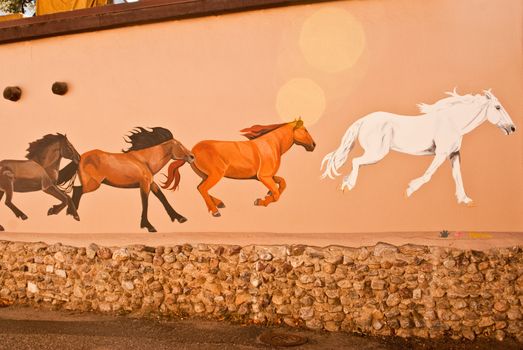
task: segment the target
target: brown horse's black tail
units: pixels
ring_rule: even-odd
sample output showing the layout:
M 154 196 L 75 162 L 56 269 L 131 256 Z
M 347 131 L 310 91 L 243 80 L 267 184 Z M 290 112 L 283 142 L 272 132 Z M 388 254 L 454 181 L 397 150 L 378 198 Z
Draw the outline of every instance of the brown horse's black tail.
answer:
M 69 182 L 77 172 L 78 168 L 78 163 L 71 161 L 69 164 L 59 171 L 59 173 L 57 183 L 59 185 L 63 185 Z
M 177 189 L 180 182 L 180 174 L 178 169 L 185 164 L 185 161 L 181 160 L 175 160 L 170 164 L 168 168 L 168 172 L 166 176 L 167 177 L 166 181 L 162 184 L 162 188 L 167 189 L 173 190 L 173 191 Z M 174 184 L 170 189 L 169 187 L 174 180 Z

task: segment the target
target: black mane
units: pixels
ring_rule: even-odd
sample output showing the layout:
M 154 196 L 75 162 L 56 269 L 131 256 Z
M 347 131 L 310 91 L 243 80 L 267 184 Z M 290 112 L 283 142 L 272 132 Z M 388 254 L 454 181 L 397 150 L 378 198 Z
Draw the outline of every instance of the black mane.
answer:
M 50 146 L 56 142 L 60 142 L 66 137 L 58 132 L 57 134 L 48 134 L 37 140 L 30 143 L 28 148 L 26 158 L 30 160 L 34 160 L 36 158 Z
M 161 127 L 157 127 L 151 128 L 151 132 L 142 127 L 138 127 L 131 131 L 131 134 L 126 137 L 130 140 L 124 140 L 131 145 L 127 150 L 121 150 L 125 153 L 132 151 L 139 150 L 155 146 L 167 141 L 173 139 L 173 135 L 170 131 L 166 129 Z

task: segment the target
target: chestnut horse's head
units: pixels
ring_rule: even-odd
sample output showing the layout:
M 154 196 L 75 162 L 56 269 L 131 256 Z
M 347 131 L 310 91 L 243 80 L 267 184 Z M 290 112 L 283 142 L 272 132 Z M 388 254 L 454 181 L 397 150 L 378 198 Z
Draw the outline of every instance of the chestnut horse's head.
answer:
M 191 163 L 195 160 L 193 153 L 189 150 L 181 143 L 177 140 L 173 138 L 171 141 L 172 143 L 172 153 L 171 158 L 174 160 L 181 160 L 185 161 L 189 163 Z
M 293 140 L 294 144 L 303 146 L 306 150 L 310 152 L 314 151 L 316 144 L 311 136 L 305 127 L 303 121 L 299 118 L 290 124 L 294 124 L 293 135 Z

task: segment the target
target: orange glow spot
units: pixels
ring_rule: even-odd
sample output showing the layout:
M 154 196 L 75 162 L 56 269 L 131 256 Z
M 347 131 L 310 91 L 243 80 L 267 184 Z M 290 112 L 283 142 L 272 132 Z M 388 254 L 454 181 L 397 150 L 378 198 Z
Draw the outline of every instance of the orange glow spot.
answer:
M 276 107 L 278 114 L 283 121 L 290 121 L 296 118 L 300 117 L 304 120 L 305 126 L 310 126 L 320 119 L 325 110 L 326 104 L 325 94 L 321 87 L 316 84 L 313 80 L 305 78 L 298 78 L 287 81 L 280 89 L 277 96 Z
M 364 31 L 360 23 L 348 12 L 342 9 L 332 7 L 328 7 L 318 11 L 311 16 L 304 22 L 299 39 L 300 47 L 305 58 L 309 64 L 318 69 L 331 73 L 339 72 L 347 69 L 351 67 L 357 62 L 365 47 L 365 36 Z

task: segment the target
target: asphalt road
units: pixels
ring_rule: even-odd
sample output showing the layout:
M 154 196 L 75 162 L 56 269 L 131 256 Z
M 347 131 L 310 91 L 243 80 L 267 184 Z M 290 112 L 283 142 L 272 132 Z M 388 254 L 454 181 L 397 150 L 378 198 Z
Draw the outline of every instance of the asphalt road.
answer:
M 152 349 L 156 350 L 171 349 L 222 349 L 241 350 L 280 348 L 264 344 L 261 339 L 270 339 L 284 341 L 306 338 L 307 343 L 290 349 L 398 350 L 419 349 L 427 350 L 434 349 L 451 349 L 512 350 L 521 349 L 520 345 L 511 339 L 503 343 L 484 341 L 469 342 L 406 340 L 395 338 L 376 338 L 338 333 L 317 332 L 279 327 L 242 326 L 229 323 L 204 320 L 148 320 L 126 317 L 51 311 L 17 307 L 0 308 L 0 350 L 23 350 L 27 349 L 52 350 L 64 349 L 71 350 L 141 350 Z M 279 338 L 274 336 L 282 333 L 299 337 L 296 338 Z

